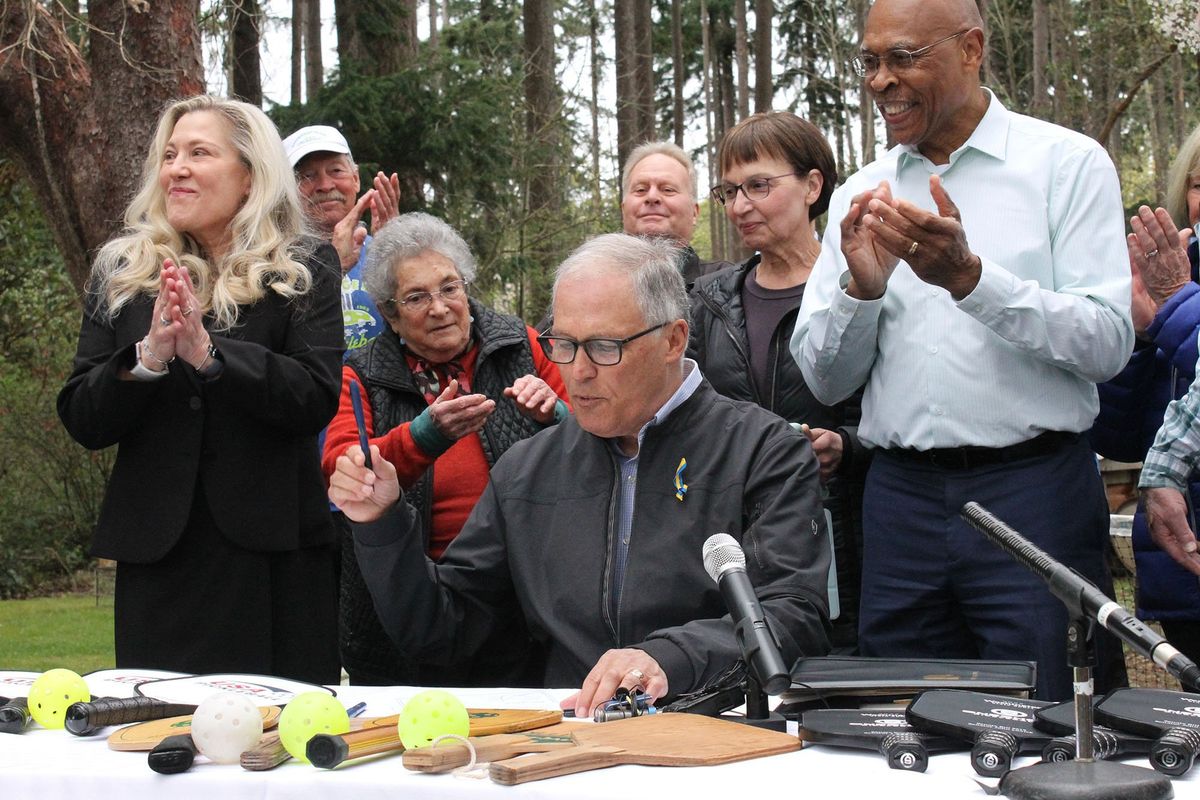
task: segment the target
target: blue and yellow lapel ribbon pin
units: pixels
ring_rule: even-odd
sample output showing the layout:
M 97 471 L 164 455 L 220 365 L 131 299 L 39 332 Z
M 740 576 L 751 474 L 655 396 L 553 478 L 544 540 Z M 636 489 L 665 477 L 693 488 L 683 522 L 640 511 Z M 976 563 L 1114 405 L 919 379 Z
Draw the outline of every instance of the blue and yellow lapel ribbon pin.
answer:
M 678 501 L 682 502 L 689 486 L 683 482 L 682 475 L 687 466 L 686 458 L 681 458 L 678 466 L 675 472 L 674 483 L 676 491 L 675 496 Z

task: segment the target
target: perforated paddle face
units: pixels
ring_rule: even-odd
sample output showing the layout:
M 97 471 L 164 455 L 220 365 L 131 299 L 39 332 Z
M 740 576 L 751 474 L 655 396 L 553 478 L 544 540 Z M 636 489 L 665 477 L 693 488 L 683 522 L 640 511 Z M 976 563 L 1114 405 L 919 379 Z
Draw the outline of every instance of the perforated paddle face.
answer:
M 137 694 L 170 703 L 198 705 L 210 696 L 219 692 L 228 692 L 248 698 L 259 707 L 284 705 L 297 694 L 304 692 L 321 691 L 336 695 L 334 691 L 324 686 L 275 677 L 240 674 L 216 674 L 212 675 L 181 677 L 144 683 L 137 686 Z
M 1107 726 L 1145 737 L 1153 738 L 1174 729 L 1200 730 L 1200 695 L 1159 689 L 1128 688 L 1115 690 L 1096 704 L 1095 713 L 1096 719 Z
M 1049 702 L 1016 698 L 1008 696 L 953 690 L 932 690 L 921 693 L 910 705 L 906 713 L 907 721 L 920 731 L 954 737 L 972 743 L 980 733 L 1000 730 L 1030 744 L 1036 741 L 1038 748 L 1049 739 L 1049 735 L 1035 728 L 1033 724 L 1036 712 L 1053 704 Z
M 92 672 L 82 676 L 93 698 L 102 697 L 130 697 L 136 695 L 136 686 L 143 683 L 172 678 L 187 677 L 186 673 L 158 670 L 128 669 L 107 669 Z M 30 685 L 43 673 L 32 671 L 0 671 L 0 696 L 10 697 L 27 697 Z
M 912 733 L 920 736 L 921 742 L 929 752 L 940 752 L 966 749 L 966 745 L 958 739 L 951 737 L 922 733 L 908 723 L 903 710 L 819 709 L 804 712 L 800 721 L 799 738 L 806 742 L 864 749 L 877 749 L 884 738 L 899 733 Z

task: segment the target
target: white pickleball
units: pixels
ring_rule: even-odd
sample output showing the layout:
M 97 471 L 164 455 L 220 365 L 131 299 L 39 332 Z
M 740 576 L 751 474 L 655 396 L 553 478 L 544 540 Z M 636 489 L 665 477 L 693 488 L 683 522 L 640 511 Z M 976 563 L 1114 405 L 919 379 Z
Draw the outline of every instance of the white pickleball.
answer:
M 191 727 L 191 735 L 198 750 L 212 761 L 224 764 L 238 763 L 242 753 L 256 745 L 263 734 L 263 720 L 261 711 L 248 698 L 228 692 L 224 692 L 208 697 L 199 705 L 193 715 Z

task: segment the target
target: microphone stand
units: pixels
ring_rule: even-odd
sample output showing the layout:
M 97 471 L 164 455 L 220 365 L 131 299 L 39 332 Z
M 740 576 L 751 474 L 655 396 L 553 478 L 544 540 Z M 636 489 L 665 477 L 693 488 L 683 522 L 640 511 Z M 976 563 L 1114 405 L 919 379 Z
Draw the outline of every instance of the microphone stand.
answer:
M 745 688 L 746 702 L 746 712 L 744 717 L 731 716 L 723 718 L 744 723 L 755 727 L 786 732 L 786 719 L 781 715 L 770 708 L 767 694 L 753 675 L 753 670 L 748 668 L 746 678 Z
M 1070 761 L 1041 763 L 1008 771 L 1000 780 L 999 793 L 1014 800 L 1163 800 L 1174 797 L 1170 779 L 1152 770 L 1130 765 L 1095 759 L 1093 721 L 1093 683 L 1092 668 L 1095 664 L 1094 621 L 1085 613 L 1081 601 L 1053 592 L 1067 607 L 1071 617 L 1067 633 L 1068 662 L 1073 670 L 1076 749 L 1076 758 Z M 996 544 L 1007 550 L 973 514 L 963 513 L 964 519 Z

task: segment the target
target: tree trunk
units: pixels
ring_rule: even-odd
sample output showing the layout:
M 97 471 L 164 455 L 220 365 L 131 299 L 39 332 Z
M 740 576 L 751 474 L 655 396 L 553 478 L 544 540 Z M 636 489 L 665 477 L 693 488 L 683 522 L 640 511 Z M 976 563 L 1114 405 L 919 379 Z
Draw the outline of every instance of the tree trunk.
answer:
M 429 26 L 430 30 L 428 39 L 428 43 L 431 50 L 437 50 L 439 42 L 438 22 L 439 14 L 438 0 L 429 0 Z
M 591 93 L 589 107 L 591 122 L 592 199 L 594 217 L 598 220 L 602 217 L 603 211 L 600 159 L 601 146 L 599 124 L 599 98 L 602 73 L 601 50 L 599 39 L 600 23 L 596 0 L 588 0 L 589 28 L 589 59 L 591 75 Z
M 655 116 L 655 86 L 653 64 L 653 34 L 651 16 L 651 0 L 633 0 L 633 8 L 635 16 L 635 73 L 638 143 L 657 139 L 657 128 Z
M 682 148 L 684 144 L 684 132 L 685 128 L 684 111 L 684 84 L 685 80 L 683 58 L 681 0 L 671 0 L 672 61 L 673 65 L 673 96 L 672 127 L 675 144 Z
M 528 310 L 537 313 L 549 308 L 548 280 L 542 279 L 553 268 L 554 256 L 551 218 L 559 214 L 560 190 L 557 132 L 560 105 L 555 70 L 553 0 L 524 0 L 522 13 L 524 30 L 523 38 L 525 68 L 523 83 L 526 112 L 527 153 L 525 206 L 528 212 L 527 227 L 533 235 L 525 240 L 532 243 L 530 253 L 535 274 L 531 276 L 530 286 L 542 289 L 526 300 Z
M 1167 178 L 1170 162 L 1168 138 L 1170 134 L 1164 111 L 1166 102 L 1166 92 L 1164 86 L 1166 75 L 1148 81 L 1146 96 L 1148 107 L 1147 117 L 1154 167 L 1154 183 L 1156 194 L 1156 203 L 1165 203 L 1167 188 Z
M 261 106 L 263 102 L 259 51 L 260 39 L 260 12 L 257 0 L 228 0 L 227 6 L 230 28 L 231 68 L 230 95 L 256 106 Z
M 735 24 L 735 54 L 737 69 L 737 92 L 736 99 L 737 119 L 743 119 L 749 115 L 749 66 L 748 45 L 747 0 L 734 0 Z
M 755 112 L 766 112 L 772 110 L 773 98 L 773 57 L 772 53 L 773 37 L 773 15 L 774 9 L 772 0 L 755 0 L 755 105 Z
M 983 62 L 982 75 L 984 84 L 988 86 L 996 86 L 995 77 L 992 70 L 990 53 L 992 41 L 992 32 L 989 17 L 991 0 L 977 0 L 977 5 L 983 24 L 982 28 L 986 45 Z M 864 3 L 860 2 L 856 4 L 861 7 Z
M 704 101 L 705 127 L 705 154 L 709 185 L 716 185 L 718 178 L 716 169 L 714 152 L 716 141 L 715 136 L 713 88 L 712 73 L 710 18 L 706 0 L 700 0 L 701 32 L 703 67 L 702 86 Z M 710 248 L 710 259 L 719 260 L 724 258 L 724 251 L 719 238 L 722 227 L 719 222 L 720 211 L 717 203 L 710 200 L 708 204 L 708 217 Z
M 1046 0 L 1032 0 L 1032 94 L 1030 108 L 1032 116 L 1045 118 L 1049 107 L 1048 80 L 1047 72 L 1049 49 L 1049 14 Z
M 636 42 L 636 27 L 634 21 L 634 0 L 614 0 L 614 36 L 615 54 L 618 181 L 622 181 L 625 160 L 638 141 L 637 86 L 635 71 L 637 67 L 635 54 Z
M 304 30 L 305 0 L 292 0 L 291 41 L 290 88 L 290 105 L 300 105 L 303 101 L 303 44 Z
M 122 226 L 121 213 L 140 183 L 140 174 L 160 111 L 169 100 L 202 92 L 204 84 L 198 27 L 199 0 L 183 0 L 132 7 L 119 0 L 91 0 L 88 5 L 89 21 L 94 28 L 85 55 L 76 47 L 58 20 L 35 0 L 10 0 L 0 7 L 0 91 L 0 147 L 20 164 L 40 203 L 75 286 L 82 288 L 89 272 L 91 253 Z
M 337 28 L 339 65 L 341 70 L 357 72 L 366 76 L 376 77 L 394 74 L 412 62 L 417 52 L 417 0 L 335 0 L 335 23 Z
M 305 36 L 305 54 L 307 99 L 311 102 L 317 95 L 323 86 L 324 71 L 323 63 L 322 26 L 320 0 L 300 0 L 306 4 L 304 38 Z
M 876 138 L 874 114 L 874 104 L 869 93 L 862 86 L 860 81 L 859 95 L 862 153 L 861 162 L 864 166 L 875 161 L 876 151 Z M 855 10 L 857 39 L 861 42 L 865 29 L 865 21 L 867 10 L 867 0 L 857 0 Z

